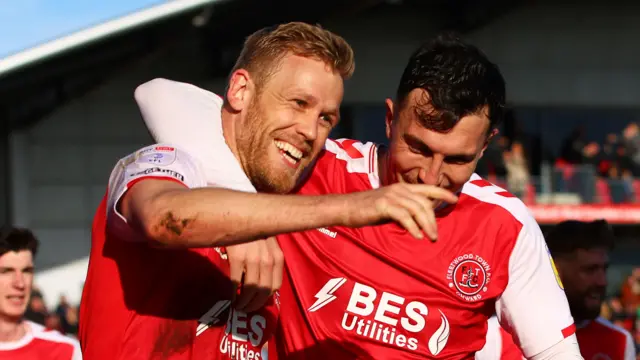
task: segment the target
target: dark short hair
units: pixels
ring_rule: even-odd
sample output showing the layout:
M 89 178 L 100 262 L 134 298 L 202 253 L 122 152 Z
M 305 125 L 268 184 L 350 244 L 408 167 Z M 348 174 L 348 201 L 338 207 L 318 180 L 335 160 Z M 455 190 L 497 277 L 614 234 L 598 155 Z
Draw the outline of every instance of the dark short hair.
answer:
M 409 93 L 416 88 L 424 89 L 429 94 L 429 101 L 418 105 L 414 110 L 422 125 L 435 131 L 444 132 L 450 131 L 462 117 L 479 112 L 487 105 L 490 124 L 490 130 L 498 127 L 504 115 L 506 100 L 505 81 L 498 67 L 487 58 L 478 48 L 463 41 L 454 33 L 443 33 L 417 49 L 410 58 L 402 76 L 396 95 L 396 102 L 401 109 L 405 105 Z
M 615 237 L 611 227 L 606 220 L 598 220 L 590 222 L 585 222 L 574 220 L 569 220 L 558 224 L 548 231 L 545 237 L 549 249 L 553 257 L 567 255 L 572 253 L 579 249 L 588 250 L 596 248 L 603 248 L 610 250 L 614 248 Z
M 9 226 L 4 226 L 0 228 L 0 256 L 2 256 L 6 253 L 11 251 L 16 252 L 27 250 L 31 252 L 35 258 L 39 245 L 39 241 L 29 229 Z

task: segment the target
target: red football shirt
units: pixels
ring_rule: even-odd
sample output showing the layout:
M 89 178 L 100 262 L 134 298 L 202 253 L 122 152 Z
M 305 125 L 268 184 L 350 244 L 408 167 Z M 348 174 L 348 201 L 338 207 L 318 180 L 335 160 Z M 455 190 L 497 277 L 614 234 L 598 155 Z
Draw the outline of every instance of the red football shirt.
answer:
M 595 320 L 582 323 L 577 326 L 576 335 L 583 358 L 587 360 L 636 360 L 635 343 L 630 333 L 626 330 L 614 325 L 610 322 L 598 316 Z M 520 360 L 525 359 L 510 335 L 499 326 L 494 318 L 489 319 L 489 330 L 487 336 L 487 342 L 482 351 L 477 354 L 476 360 Z
M 610 322 L 602 318 L 597 318 L 579 325 L 576 334 L 582 355 L 585 359 L 606 360 L 636 360 L 635 343 L 630 333 L 626 330 L 620 327 L 614 325 Z
M 52 360 L 82 360 L 82 355 L 77 340 L 67 337 L 56 331 L 51 331 L 47 330 L 42 326 L 32 322 L 27 322 L 29 326 L 28 332 L 22 339 L 12 342 L 0 342 L 0 359 L 7 360 L 39 360 L 43 359 Z
M 485 345 L 482 350 L 476 353 L 476 360 L 523 360 L 525 359 L 519 347 L 515 343 L 511 335 L 500 326 L 496 317 L 495 316 L 488 319 L 488 327 Z
M 80 308 L 80 340 L 85 358 L 98 360 L 139 359 L 228 359 L 251 360 L 262 358 L 261 348 L 275 330 L 277 307 L 273 300 L 260 311 L 250 314 L 230 310 L 231 284 L 229 278 L 229 266 L 223 249 L 211 248 L 170 250 L 152 248 L 143 237 L 133 231 L 116 209 L 117 202 L 128 189 L 140 180 L 152 177 L 180 183 L 188 187 L 201 187 L 206 185 L 200 166 L 189 155 L 173 147 L 154 145 L 143 149 L 121 160 L 112 172 L 107 193 L 94 217 L 89 268 Z
M 276 338 L 279 355 L 297 359 L 322 358 L 341 359 L 364 358 L 405 359 L 471 359 L 484 345 L 488 318 L 496 311 L 502 315 L 503 323 L 519 340 L 526 354 L 537 354 L 573 334 L 574 327 L 565 295 L 554 274 L 554 269 L 539 227 L 522 202 L 504 190 L 474 175 L 462 190 L 457 204 L 448 208 L 438 219 L 439 239 L 436 243 L 415 239 L 399 226 L 392 224 L 354 229 L 335 227 L 278 236 L 286 261 L 286 272 L 281 294 L 280 326 Z M 376 146 L 371 143 L 364 144 L 351 140 L 328 141 L 310 177 L 300 190 L 300 194 L 310 195 L 368 190 L 379 187 Z

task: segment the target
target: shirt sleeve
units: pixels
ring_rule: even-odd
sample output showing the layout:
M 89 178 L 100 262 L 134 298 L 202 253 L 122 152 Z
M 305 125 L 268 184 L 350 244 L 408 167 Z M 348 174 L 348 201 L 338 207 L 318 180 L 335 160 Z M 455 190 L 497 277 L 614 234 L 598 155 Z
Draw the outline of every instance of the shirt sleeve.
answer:
M 636 349 L 635 342 L 632 336 L 629 332 L 625 331 L 626 342 L 625 347 L 624 360 L 636 360 Z
M 217 186 L 245 192 L 257 192 L 237 160 L 227 145 L 222 130 L 222 114 L 223 101 L 221 97 L 213 93 L 190 84 L 158 78 L 138 86 L 135 91 L 134 95 L 146 126 L 156 142 L 173 144 L 198 159 L 208 185 Z
M 72 355 L 71 360 L 81 360 L 83 359 L 80 345 L 78 341 L 74 339 L 73 344 L 73 351 Z
M 564 290 L 556 269 L 540 229 L 532 218 L 525 222 L 519 234 L 509 260 L 509 278 L 507 286 L 503 294 L 496 302 L 496 312 L 501 326 L 511 334 L 527 359 L 552 347 L 575 333 L 575 326 Z
M 141 149 L 119 161 L 111 173 L 108 189 L 108 230 L 121 235 L 126 239 L 143 239 L 138 236 L 134 236 L 124 217 L 117 211 L 117 204 L 128 189 L 138 182 L 145 179 L 157 179 L 176 182 L 190 188 L 202 187 L 206 185 L 197 160 L 184 151 L 179 149 L 173 145 L 165 144 L 155 144 Z
M 575 334 L 563 339 L 558 343 L 538 354 L 534 356 L 527 358 L 533 360 L 584 360 L 580 352 L 576 336 Z
M 498 322 L 496 317 L 491 317 L 488 321 L 487 325 L 488 325 L 485 345 L 480 351 L 475 354 L 475 360 L 499 360 L 501 355 L 501 348 L 502 342 L 500 330 Z

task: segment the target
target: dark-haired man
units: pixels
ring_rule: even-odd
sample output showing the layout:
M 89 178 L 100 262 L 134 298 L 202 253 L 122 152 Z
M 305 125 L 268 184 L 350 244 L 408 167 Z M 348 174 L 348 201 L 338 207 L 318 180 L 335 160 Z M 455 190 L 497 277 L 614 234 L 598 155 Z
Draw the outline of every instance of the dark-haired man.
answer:
M 433 204 L 437 209 L 438 243 L 420 242 L 394 223 L 351 229 L 339 226 L 277 236 L 286 259 L 286 270 L 280 296 L 281 316 L 276 342 L 279 356 L 296 359 L 342 359 L 365 358 L 404 359 L 427 358 L 469 359 L 484 345 L 487 317 L 494 312 L 501 314 L 501 321 L 519 340 L 530 359 L 580 359 L 566 297 L 556 283 L 552 265 L 540 229 L 523 204 L 515 197 L 474 174 L 474 169 L 488 143 L 495 134 L 505 105 L 505 84 L 499 70 L 476 48 L 454 37 L 444 36 L 422 46 L 412 55 L 402 77 L 395 100 L 387 99 L 386 132 L 391 144 L 388 148 L 346 139 L 327 142 L 311 173 L 297 193 L 303 195 L 339 194 L 369 190 L 398 183 L 424 184 L 460 194 L 456 205 L 439 202 Z M 145 119 L 158 140 L 184 146 L 180 139 L 195 139 L 210 119 L 203 115 L 202 126 L 167 127 L 178 131 L 166 131 L 157 119 Z M 195 155 L 204 163 L 222 161 L 214 151 L 201 151 Z M 165 122 L 183 122 L 188 120 L 164 118 Z M 557 309 L 552 315 L 544 311 L 549 308 Z M 207 149 L 207 143 L 203 141 L 199 149 Z M 411 205 L 419 208 L 425 205 L 415 202 Z
M 0 229 L 0 359 L 7 360 L 42 359 L 61 360 L 82 360 L 79 343 L 75 340 L 65 336 L 56 331 L 47 331 L 43 326 L 24 319 L 25 314 L 32 290 L 34 264 L 33 260 L 38 248 L 38 241 L 31 231 L 26 229 L 5 227 Z
M 585 222 L 570 220 L 554 226 L 546 236 L 548 247 L 557 265 L 558 284 L 565 289 L 571 310 L 577 326 L 577 337 L 582 355 L 585 359 L 636 360 L 635 344 L 629 332 L 600 317 L 601 306 L 605 296 L 607 283 L 606 273 L 609 263 L 609 253 L 614 245 L 614 236 L 609 224 L 604 220 Z M 492 320 L 485 348 L 477 355 L 476 360 L 521 360 L 522 355 L 513 340 Z

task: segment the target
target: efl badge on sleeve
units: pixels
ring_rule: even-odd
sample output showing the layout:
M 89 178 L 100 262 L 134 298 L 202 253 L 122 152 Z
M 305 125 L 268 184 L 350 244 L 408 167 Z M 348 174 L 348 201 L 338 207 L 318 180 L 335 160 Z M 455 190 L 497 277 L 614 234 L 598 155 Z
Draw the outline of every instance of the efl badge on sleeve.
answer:
M 139 152 L 136 162 L 140 164 L 152 164 L 162 166 L 166 166 L 170 165 L 175 161 L 176 157 L 176 153 L 175 148 L 166 146 L 155 146 L 143 150 Z
M 549 250 L 547 250 L 548 254 L 552 269 L 554 273 L 557 283 L 562 290 L 564 290 L 564 287 L 560 277 L 554 261 Z

